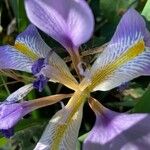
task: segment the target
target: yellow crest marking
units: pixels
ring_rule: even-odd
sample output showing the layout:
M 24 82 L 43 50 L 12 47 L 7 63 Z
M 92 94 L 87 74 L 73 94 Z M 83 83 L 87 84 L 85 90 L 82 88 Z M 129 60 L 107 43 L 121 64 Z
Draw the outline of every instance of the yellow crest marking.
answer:
M 67 115 L 66 120 L 63 120 L 63 124 L 57 126 L 56 130 L 55 131 L 52 145 L 51 150 L 59 150 L 59 148 L 61 141 L 63 138 L 65 134 L 65 133 L 69 127 L 72 123 L 76 116 L 75 115 L 76 111 L 77 112 L 84 102 L 89 95 L 90 92 L 87 87 L 85 90 L 81 91 L 80 89 L 76 91 L 69 101 L 67 105 L 66 104 L 66 109 L 70 110 L 70 113 L 66 114 Z
M 108 78 L 109 74 L 110 75 L 117 69 L 129 61 L 130 61 L 143 52 L 145 47 L 145 44 L 143 40 L 141 40 L 135 44 L 128 49 L 128 50 L 115 60 L 109 64 L 106 65 L 103 69 L 99 70 L 93 75 L 91 83 L 90 89 L 92 89 L 96 87 L 98 85 L 103 81 Z
M 16 44 L 15 42 L 15 45 L 13 47 L 23 54 L 32 59 L 32 60 L 36 60 L 38 57 L 38 55 L 33 52 L 29 47 L 22 43 L 17 42 Z

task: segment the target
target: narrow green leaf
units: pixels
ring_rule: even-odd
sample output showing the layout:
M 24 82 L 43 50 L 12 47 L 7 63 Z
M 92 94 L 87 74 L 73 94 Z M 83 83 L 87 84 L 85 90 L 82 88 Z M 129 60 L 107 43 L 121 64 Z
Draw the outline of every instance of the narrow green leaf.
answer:
M 18 29 L 19 32 L 23 31 L 28 24 L 28 20 L 26 16 L 24 5 L 24 0 L 12 0 L 14 1 L 10 0 L 10 3 L 14 12 L 15 16 L 17 21 Z
M 142 15 L 146 17 L 145 18 L 149 21 L 150 21 L 150 0 L 147 0 L 147 2 L 142 12 Z

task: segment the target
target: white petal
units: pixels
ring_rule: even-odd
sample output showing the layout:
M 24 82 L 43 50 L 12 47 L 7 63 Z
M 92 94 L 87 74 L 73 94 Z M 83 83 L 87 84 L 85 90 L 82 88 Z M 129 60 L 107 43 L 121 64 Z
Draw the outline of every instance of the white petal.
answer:
M 91 69 L 91 75 L 86 75 L 88 79 L 91 79 L 91 89 L 95 91 L 98 90 L 106 91 L 118 86 L 125 82 L 127 82 L 133 79 L 142 75 L 149 75 L 150 73 L 150 49 L 145 46 L 149 45 L 150 35 L 147 29 L 146 30 L 146 25 L 143 18 L 133 9 L 129 9 L 124 15 L 118 25 L 115 33 L 108 45 L 102 53 L 97 59 L 94 63 Z
M 26 55 L 30 56 L 34 58 L 43 58 L 47 57 L 48 53 L 53 50 L 49 47 L 48 46 L 43 40 L 38 32 L 38 31 L 34 25 L 30 24 L 26 29 L 26 30 L 18 35 L 15 42 L 15 46 L 17 49 L 19 51 L 26 54 Z M 22 50 L 22 47 L 26 48 L 24 49 L 26 50 Z
M 142 75 L 150 75 L 150 49 L 146 49 L 143 53 L 131 61 L 127 63 L 120 68 L 117 69 L 114 73 L 110 75 L 102 82 L 96 87 L 95 86 L 94 91 L 100 90 L 102 91 L 106 91 L 121 85 L 121 84 L 129 81 Z
M 10 46 L 6 45 L 7 46 L 1 46 L 0 49 L 0 69 L 11 69 L 23 71 L 27 72 L 31 72 L 31 69 L 33 61 L 29 58 L 23 54 L 19 52 L 14 48 Z
M 23 100 L 24 97 L 33 89 L 33 85 L 32 84 L 28 84 L 20 88 L 9 96 L 10 97 L 7 97 L 6 101 L 11 102 L 16 102 L 22 100 Z
M 68 115 L 70 112 L 64 108 L 55 114 L 52 119 L 51 119 L 44 132 L 41 138 L 37 144 L 34 150 L 51 150 L 56 148 L 57 149 L 56 147 L 53 147 L 54 142 L 55 142 L 57 137 L 62 136 L 62 133 L 63 129 L 59 129 L 59 132 L 56 131 L 58 131 L 57 128 L 61 126 L 63 126 L 67 128 L 64 133 L 64 135 L 61 140 L 59 144 L 56 146 L 58 146 L 60 150 L 75 150 L 76 148 L 76 144 L 79 130 L 82 118 L 83 105 L 77 113 L 73 116 L 70 123 L 69 124 L 65 124 L 66 119 Z

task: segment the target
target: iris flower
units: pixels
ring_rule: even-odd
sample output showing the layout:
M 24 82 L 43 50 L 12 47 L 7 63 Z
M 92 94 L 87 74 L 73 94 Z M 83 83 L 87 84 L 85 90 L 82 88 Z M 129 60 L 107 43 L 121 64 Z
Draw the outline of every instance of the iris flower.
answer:
M 53 51 L 47 46 L 41 38 L 36 29 L 33 25 L 29 26 L 26 30 L 17 37 L 16 42 L 14 46 L 4 46 L 0 47 L 0 69 L 12 69 L 30 72 L 36 77 L 36 79 L 33 84 L 35 88 L 38 88 L 40 92 L 48 80 L 59 82 L 72 89 L 75 91 L 65 107 L 56 113 L 49 122 L 41 138 L 37 144 L 34 150 L 64 150 L 62 149 L 71 150 L 76 150 L 76 143 L 80 126 L 82 119 L 83 106 L 86 100 L 90 97 L 90 93 L 97 90 L 106 91 L 114 88 L 137 77 L 150 74 L 150 34 L 146 27 L 145 21 L 143 19 L 134 9 L 129 9 L 124 15 L 118 25 L 115 33 L 108 45 L 88 71 L 87 68 L 84 73 L 81 71 L 84 77 L 81 77 L 79 67 L 82 62 L 79 53 L 79 49 L 80 45 L 88 40 L 92 34 L 94 26 L 94 21 L 92 13 L 87 3 L 83 0 L 57 0 L 57 4 L 54 0 L 45 1 L 47 0 L 25 0 L 25 5 L 28 18 L 33 24 L 59 42 L 69 53 L 72 59 L 76 71 L 80 79 L 80 83 L 73 77 L 64 61 Z M 141 120 L 140 116 L 137 115 L 139 119 L 135 119 L 131 125 L 132 126 Z M 103 132 L 110 132 L 108 128 L 102 128 Z M 108 118 L 108 125 L 114 127 L 114 123 L 111 124 Z M 117 118 L 119 115 L 112 112 L 113 116 Z M 104 117 L 107 123 L 107 113 L 105 113 Z M 129 127 L 124 125 L 123 129 L 127 129 Z M 9 59 L 11 63 L 8 63 L 5 59 Z M 100 122 L 95 125 L 101 127 Z M 107 134 L 106 137 L 106 142 L 109 141 Z M 88 143 L 95 144 L 95 139 L 94 141 Z M 110 114 L 110 110 L 107 110 L 108 114 Z M 119 120 L 121 119 L 116 119 L 116 124 Z M 124 118 L 128 118 L 126 114 Z M 97 143 L 101 143 L 100 139 Z M 116 133 L 112 131 L 115 135 Z
M 102 53 L 97 59 L 94 63 L 89 71 L 85 71 L 84 75 L 85 75 L 78 88 L 65 107 L 54 115 L 42 136 L 35 149 L 50 149 L 54 150 L 59 149 L 75 149 L 79 128 L 81 122 L 83 105 L 86 100 L 90 96 L 90 92 L 97 91 L 97 90 L 106 91 L 114 88 L 121 85 L 121 84 L 129 81 L 142 75 L 150 75 L 149 67 L 150 69 L 150 34 L 146 27 L 145 21 L 143 19 L 134 9 L 129 9 L 124 15 L 118 25 L 115 33 L 108 45 Z M 74 53 L 74 49 L 69 47 L 73 47 L 68 44 L 66 47 L 66 43 L 68 43 L 68 38 L 63 38 L 69 33 L 70 37 L 74 35 L 77 39 L 78 43 L 82 44 L 85 36 L 89 38 L 90 34 L 87 36 L 91 28 L 91 27 L 85 28 L 89 25 L 93 24 L 90 19 L 88 20 L 86 15 L 90 12 L 84 1 L 75 0 L 71 1 L 64 1 L 59 0 L 57 4 L 52 0 L 48 1 L 49 2 L 44 1 L 30 0 L 25 0 L 27 14 L 31 22 L 63 45 L 67 49 L 69 53 Z M 70 26 L 70 17 L 75 26 Z M 70 39 L 75 46 L 74 40 L 71 37 Z M 82 34 L 82 39 L 78 37 L 83 33 Z M 87 22 L 82 22 L 87 19 Z M 80 13 L 85 11 L 87 13 Z M 79 17 L 79 13 L 81 16 L 83 17 Z M 81 32 L 81 30 L 86 32 Z

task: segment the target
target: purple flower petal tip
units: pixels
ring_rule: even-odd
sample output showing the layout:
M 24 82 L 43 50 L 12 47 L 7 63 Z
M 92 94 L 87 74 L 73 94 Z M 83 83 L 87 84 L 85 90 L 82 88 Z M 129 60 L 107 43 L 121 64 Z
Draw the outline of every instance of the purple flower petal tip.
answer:
M 146 27 L 146 23 L 142 17 L 137 11 L 133 9 L 129 9 L 123 16 L 120 21 L 114 34 L 111 40 L 106 47 L 102 53 L 97 59 L 93 65 L 91 69 L 91 72 L 92 76 L 95 76 L 95 73 L 102 70 L 107 70 L 107 66 L 112 66 L 109 68 L 113 68 L 113 66 L 116 62 L 116 69 L 114 69 L 114 71 L 107 74 L 107 78 L 105 75 L 106 80 L 105 80 L 99 84 L 94 88 L 94 91 L 98 90 L 105 91 L 110 90 L 121 85 L 122 84 L 126 82 L 128 82 L 140 76 L 146 75 L 150 75 L 150 46 L 149 48 L 150 44 L 149 45 L 150 39 L 150 34 Z M 123 64 L 121 61 L 124 60 Z M 126 54 L 126 59 L 125 57 Z
M 4 102 L 4 103 L 0 105 L 0 129 L 7 130 L 13 127 L 23 116 L 25 114 L 27 110 L 23 108 L 22 104 L 20 103 L 9 103 L 5 102 L 7 103 Z
M 2 130 L 4 129 L 0 130 L 0 131 L 3 135 L 4 137 L 9 138 L 13 136 L 14 134 L 14 128 L 11 128 L 7 130 Z
M 40 29 L 49 35 L 60 43 L 66 48 L 78 47 L 79 46 L 90 38 L 93 32 L 94 26 L 94 18 L 91 10 L 88 5 L 86 1 L 82 0 L 57 0 L 57 4 L 55 0 L 48 0 L 50 1 L 44 0 L 25 0 L 25 4 L 27 15 L 31 22 L 35 25 Z
M 26 101 L 19 103 L 17 103 L 18 101 L 23 100 L 24 97 L 33 89 L 33 85 L 31 83 L 20 88 L 16 91 L 7 97 L 7 98 L 4 102 L 0 103 L 0 130 L 2 130 L 2 132 L 7 134 L 13 126 L 25 115 L 32 110 L 32 107 L 29 107 L 30 103 Z M 7 131 L 8 129 L 8 132 Z
M 120 42 L 121 39 L 125 39 L 124 40 L 129 37 L 129 42 L 130 44 L 142 38 L 143 38 L 146 46 L 150 47 L 150 34 L 146 27 L 146 24 L 143 18 L 142 17 L 135 9 L 131 8 L 122 16 L 121 20 L 118 25 L 115 33 L 113 37 L 112 36 L 111 44 L 114 43 Z
M 119 150 L 129 150 L 127 149 L 136 150 L 149 150 L 150 144 L 150 125 L 149 127 L 150 121 L 150 115 L 148 114 L 133 114 L 117 113 L 106 109 L 106 110 L 103 114 L 99 115 L 97 115 L 95 124 L 93 128 L 89 133 L 87 138 L 85 139 L 83 147 L 83 150 L 101 150 L 99 149 L 106 150 L 114 149 Z

